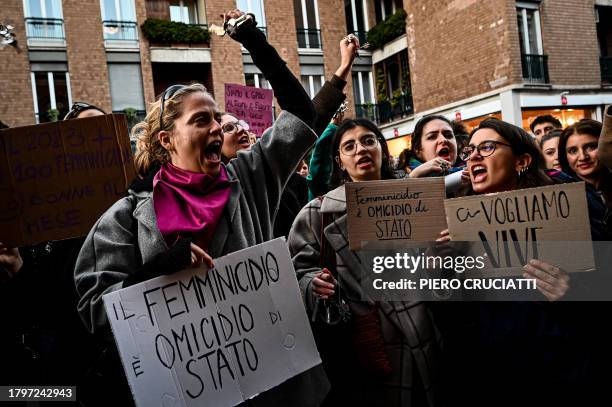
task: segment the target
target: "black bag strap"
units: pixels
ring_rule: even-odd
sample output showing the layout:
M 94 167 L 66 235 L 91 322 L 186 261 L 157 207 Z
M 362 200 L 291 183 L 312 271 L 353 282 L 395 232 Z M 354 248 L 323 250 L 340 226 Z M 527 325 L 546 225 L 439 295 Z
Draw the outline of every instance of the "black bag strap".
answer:
M 333 217 L 331 213 L 321 213 L 320 247 L 320 266 L 329 270 L 334 278 L 337 279 L 336 262 L 336 258 L 335 253 L 331 247 L 326 237 L 324 232 L 325 228 L 333 222 Z M 322 205 L 325 196 L 319 196 L 318 198 Z

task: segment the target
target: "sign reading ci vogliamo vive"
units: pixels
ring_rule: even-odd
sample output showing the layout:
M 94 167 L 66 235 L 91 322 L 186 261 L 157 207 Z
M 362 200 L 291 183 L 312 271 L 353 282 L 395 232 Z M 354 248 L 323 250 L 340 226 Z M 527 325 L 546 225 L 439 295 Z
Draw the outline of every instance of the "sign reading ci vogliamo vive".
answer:
M 205 406 L 224 407 L 233 406 L 280 384 L 288 379 L 321 363 L 306 314 L 288 249 L 283 237 L 215 259 L 213 270 L 193 269 L 158 278 L 107 294 L 103 297 L 106 310 L 137 407 L 170 405 L 175 406 Z
M 102 116 L 0 130 L 0 241 L 9 246 L 20 246 L 52 240 L 58 240 L 85 235 L 103 212 L 124 195 L 130 182 L 135 178 L 135 172 L 125 116 L 120 114 Z
M 497 275 L 507 274 L 511 275 L 520 273 L 522 267 L 531 259 L 539 259 L 562 268 L 569 272 L 594 270 L 594 263 L 590 227 L 584 181 L 490 194 L 449 199 L 444 202 L 451 240 L 479 242 L 486 255 L 488 270 L 498 270 Z

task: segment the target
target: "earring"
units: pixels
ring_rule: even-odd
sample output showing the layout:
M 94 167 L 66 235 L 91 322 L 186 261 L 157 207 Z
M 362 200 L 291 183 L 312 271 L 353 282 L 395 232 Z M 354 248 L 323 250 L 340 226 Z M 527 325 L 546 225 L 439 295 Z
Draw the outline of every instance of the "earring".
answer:
M 524 175 L 528 168 L 527 167 L 523 167 L 518 170 L 518 178 L 521 179 L 523 175 Z

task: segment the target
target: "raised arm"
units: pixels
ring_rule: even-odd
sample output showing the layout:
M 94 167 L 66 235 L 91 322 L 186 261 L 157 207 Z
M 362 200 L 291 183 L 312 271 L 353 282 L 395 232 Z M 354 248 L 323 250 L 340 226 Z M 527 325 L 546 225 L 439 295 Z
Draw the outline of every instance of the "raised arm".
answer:
M 341 56 L 341 63 L 330 80 L 326 81 L 322 88 L 313 99 L 313 103 L 316 111 L 316 117 L 314 125 L 312 127 L 316 134 L 321 134 L 324 130 L 346 97 L 343 91 L 350 76 L 353 63 L 359 47 L 359 41 L 353 34 L 347 36 L 340 41 L 339 48 Z
M 316 115 L 312 102 L 298 79 L 289 70 L 285 62 L 268 42 L 263 32 L 256 27 L 256 23 L 249 14 L 251 18 L 237 28 L 234 34 L 230 34 L 231 38 L 239 42 L 249 51 L 254 63 L 260 70 L 271 85 L 281 109 L 288 111 L 299 118 L 309 126 L 313 125 Z M 226 21 L 232 18 L 237 18 L 245 13 L 238 10 L 234 10 L 226 14 Z

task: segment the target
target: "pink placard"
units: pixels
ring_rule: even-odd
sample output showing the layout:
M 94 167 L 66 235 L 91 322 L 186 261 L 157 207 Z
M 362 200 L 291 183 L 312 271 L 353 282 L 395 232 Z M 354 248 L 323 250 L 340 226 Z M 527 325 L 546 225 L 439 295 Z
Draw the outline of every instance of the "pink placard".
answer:
M 264 89 L 236 84 L 225 84 L 225 111 L 234 114 L 249 124 L 250 130 L 259 137 L 263 134 L 264 130 L 272 126 L 273 118 L 272 112 L 273 100 L 273 91 L 268 89 Z

